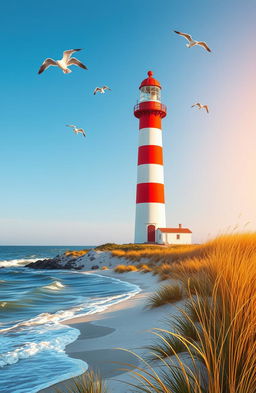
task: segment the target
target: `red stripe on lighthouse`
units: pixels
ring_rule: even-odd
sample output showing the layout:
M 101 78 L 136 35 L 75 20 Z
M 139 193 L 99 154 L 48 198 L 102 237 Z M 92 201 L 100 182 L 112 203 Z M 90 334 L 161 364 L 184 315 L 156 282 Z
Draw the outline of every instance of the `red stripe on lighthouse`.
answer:
M 163 151 L 161 146 L 153 145 L 143 145 L 145 146 L 140 146 L 138 150 L 138 165 L 147 164 L 156 164 L 163 165 Z
M 164 184 L 158 183 L 139 183 L 141 184 L 137 184 L 137 190 L 136 203 L 154 203 L 152 202 L 159 203 L 163 203 L 165 202 L 164 197 Z
M 139 129 L 146 128 L 157 128 L 161 129 L 161 118 L 159 115 L 159 114 L 153 112 L 149 112 L 147 113 L 143 113 L 143 116 L 140 117 L 139 128 Z

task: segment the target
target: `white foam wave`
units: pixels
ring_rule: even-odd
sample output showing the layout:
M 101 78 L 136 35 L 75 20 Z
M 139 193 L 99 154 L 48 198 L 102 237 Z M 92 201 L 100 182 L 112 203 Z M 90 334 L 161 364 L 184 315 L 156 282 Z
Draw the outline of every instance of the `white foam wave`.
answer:
M 92 314 L 104 311 L 105 310 L 112 305 L 128 299 L 133 296 L 140 292 L 140 288 L 139 288 L 131 292 L 109 297 L 103 298 L 93 299 L 93 302 L 88 302 L 77 306 L 67 310 L 61 310 L 53 314 L 49 313 L 40 313 L 37 317 L 30 319 L 26 321 L 20 322 L 8 328 L 0 329 L 0 333 L 4 333 L 10 331 L 16 331 L 22 328 L 30 327 L 40 325 L 44 325 L 50 323 L 58 323 L 70 319 L 74 317 L 78 317 Z M 83 310 L 87 310 L 83 312 Z
M 72 342 L 76 340 L 80 333 L 77 329 L 69 329 L 69 333 L 64 335 L 60 338 L 55 338 L 50 341 L 32 342 L 28 342 L 12 351 L 0 354 L 0 367 L 4 367 L 4 366 L 16 363 L 22 359 L 28 358 L 37 354 L 42 351 L 51 350 L 59 352 L 64 352 L 65 347 Z
M 61 283 L 62 282 L 57 281 L 54 281 L 54 282 L 50 284 L 43 287 L 42 288 L 46 289 L 55 290 L 59 290 L 65 287 L 66 286 Z
M 37 260 L 43 259 L 41 258 L 32 258 L 24 259 L 25 258 L 21 259 L 5 260 L 0 260 L 0 267 L 6 267 L 19 266 L 23 266 L 29 263 L 39 261 Z M 47 258 L 43 258 L 44 259 L 49 259 Z

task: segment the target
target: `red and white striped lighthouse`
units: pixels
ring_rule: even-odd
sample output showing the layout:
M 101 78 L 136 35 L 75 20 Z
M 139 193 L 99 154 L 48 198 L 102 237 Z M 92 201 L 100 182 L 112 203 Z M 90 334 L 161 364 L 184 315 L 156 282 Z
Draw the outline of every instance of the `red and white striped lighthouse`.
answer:
M 161 121 L 166 115 L 166 106 L 161 103 L 161 85 L 153 76 L 153 72 L 149 70 L 148 77 L 140 84 L 140 96 L 138 104 L 134 108 L 134 113 L 135 117 L 139 118 L 139 138 L 138 157 L 137 180 L 136 207 L 135 234 L 135 243 L 155 242 L 156 229 L 166 227 L 164 188 L 163 154 L 162 143 L 162 134 Z

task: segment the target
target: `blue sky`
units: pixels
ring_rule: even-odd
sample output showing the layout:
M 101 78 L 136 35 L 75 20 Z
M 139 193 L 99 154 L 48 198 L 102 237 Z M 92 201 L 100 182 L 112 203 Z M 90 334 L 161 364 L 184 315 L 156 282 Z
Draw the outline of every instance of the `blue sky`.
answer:
M 10 1 L 1 4 L 0 29 L 2 56 L 0 65 L 1 95 L 0 139 L 1 190 L 0 197 L 0 244 L 98 244 L 104 242 L 132 242 L 134 228 L 138 121 L 133 115 L 133 107 L 139 95 L 138 87 L 149 69 L 163 85 L 162 100 L 168 107 L 168 116 L 163 122 L 167 224 L 174 227 L 180 222 L 194 231 L 194 241 L 198 242 L 228 230 L 236 225 L 241 229 L 249 220 L 248 229 L 256 230 L 256 199 L 255 170 L 256 122 L 255 118 L 256 76 L 255 34 L 256 4 L 254 0 L 202 1 L 148 1 L 45 1 L 40 3 L 28 0 Z M 88 66 L 88 71 L 73 67 L 73 73 L 66 75 L 54 66 L 39 76 L 37 72 L 45 57 L 60 58 L 64 49 L 85 48 L 76 56 Z M 185 40 L 172 33 L 173 29 L 191 33 L 197 39 L 204 39 L 214 51 L 210 54 L 198 47 L 187 50 Z M 87 131 L 86 140 L 65 127 L 66 122 L 77 124 Z M 210 106 L 210 115 L 189 108 L 197 99 Z M 93 88 L 104 84 L 109 85 L 113 90 L 104 95 L 92 96 Z

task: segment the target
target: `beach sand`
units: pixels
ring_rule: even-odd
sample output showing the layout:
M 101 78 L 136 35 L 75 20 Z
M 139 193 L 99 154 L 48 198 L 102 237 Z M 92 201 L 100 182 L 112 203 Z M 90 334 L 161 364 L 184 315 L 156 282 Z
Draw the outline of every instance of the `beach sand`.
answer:
M 90 315 L 75 318 L 65 321 L 65 323 L 80 330 L 81 333 L 77 340 L 66 347 L 66 352 L 70 357 L 82 359 L 89 365 L 89 368 L 99 372 L 106 381 L 110 393 L 127 393 L 130 389 L 126 382 L 136 382 L 127 368 L 127 366 L 120 364 L 125 363 L 131 364 L 130 371 L 143 363 L 135 356 L 128 352 L 116 348 L 121 348 L 133 351 L 138 355 L 142 355 L 148 351 L 144 347 L 153 343 L 154 337 L 150 330 L 156 327 L 164 327 L 164 319 L 171 313 L 172 315 L 177 313 L 176 306 L 169 305 L 150 310 L 145 307 L 149 296 L 153 292 L 161 285 L 156 277 L 149 273 L 131 272 L 120 275 L 111 271 L 101 271 L 96 273 L 102 275 L 120 279 L 137 285 L 141 288 L 141 292 L 134 296 L 128 299 L 110 307 L 104 311 Z M 61 389 L 61 393 L 69 391 L 64 387 L 70 386 L 70 380 L 67 380 L 40 391 L 40 393 L 56 393 L 56 388 Z

